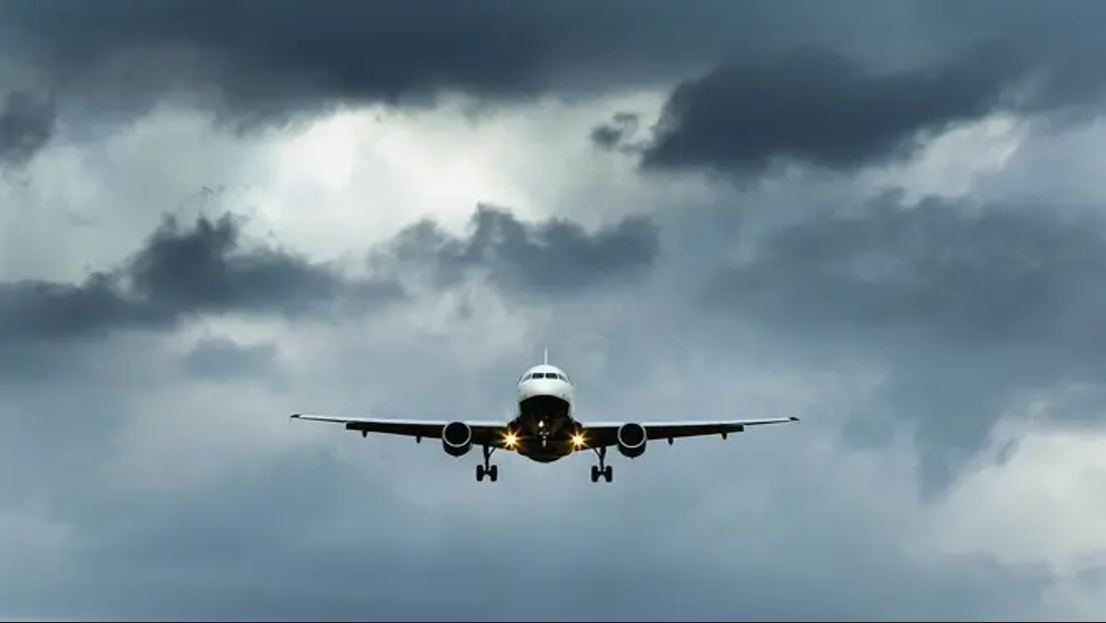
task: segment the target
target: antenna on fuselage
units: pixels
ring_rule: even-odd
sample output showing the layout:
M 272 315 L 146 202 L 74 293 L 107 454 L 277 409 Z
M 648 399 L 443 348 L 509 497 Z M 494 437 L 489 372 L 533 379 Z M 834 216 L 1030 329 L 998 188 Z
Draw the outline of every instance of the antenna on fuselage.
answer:
M 544 365 L 548 365 L 548 348 L 545 348 L 544 350 L 543 363 Z

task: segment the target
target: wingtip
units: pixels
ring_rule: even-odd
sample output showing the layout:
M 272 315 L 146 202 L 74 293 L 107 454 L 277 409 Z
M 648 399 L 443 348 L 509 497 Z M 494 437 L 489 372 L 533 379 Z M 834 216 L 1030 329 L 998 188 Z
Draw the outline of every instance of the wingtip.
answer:
M 289 417 L 292 419 L 297 419 L 301 417 L 301 414 L 299 413 L 294 413 Z
M 799 422 L 800 420 L 798 417 L 794 416 L 790 416 L 789 419 L 790 421 L 795 422 Z

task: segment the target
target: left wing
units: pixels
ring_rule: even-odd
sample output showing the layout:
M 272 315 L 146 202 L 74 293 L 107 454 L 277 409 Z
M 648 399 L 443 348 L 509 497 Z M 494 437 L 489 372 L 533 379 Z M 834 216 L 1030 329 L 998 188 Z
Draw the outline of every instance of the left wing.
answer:
M 708 421 L 639 422 L 645 430 L 647 440 L 667 439 L 671 440 L 675 438 L 701 436 L 718 434 L 724 437 L 730 433 L 743 432 L 746 427 L 763 425 L 798 422 L 798 417 Z M 626 422 L 605 422 L 592 424 L 584 423 L 583 428 L 589 447 L 617 445 L 617 430 Z
M 293 414 L 290 418 L 312 421 L 343 423 L 346 430 L 360 431 L 364 435 L 371 432 L 423 438 L 441 439 L 443 429 L 451 422 L 445 421 L 372 418 L 359 418 L 316 415 Z M 505 422 L 471 421 L 464 421 L 472 430 L 473 444 L 481 445 L 502 446 L 507 427 Z

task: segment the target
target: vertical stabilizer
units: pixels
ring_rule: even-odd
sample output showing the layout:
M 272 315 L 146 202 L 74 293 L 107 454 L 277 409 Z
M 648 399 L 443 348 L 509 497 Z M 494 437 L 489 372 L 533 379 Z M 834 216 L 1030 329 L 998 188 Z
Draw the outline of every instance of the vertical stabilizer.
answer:
M 545 348 L 544 350 L 543 363 L 544 365 L 548 365 L 548 348 Z

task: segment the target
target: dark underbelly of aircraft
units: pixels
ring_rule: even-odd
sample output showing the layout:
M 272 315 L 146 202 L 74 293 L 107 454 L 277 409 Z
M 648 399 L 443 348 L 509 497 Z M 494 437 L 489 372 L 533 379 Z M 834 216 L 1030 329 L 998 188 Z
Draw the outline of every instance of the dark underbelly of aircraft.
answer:
M 520 413 L 515 421 L 516 431 L 519 440 L 517 450 L 519 454 L 539 462 L 551 462 L 570 454 L 574 450 L 571 439 L 572 435 L 576 430 L 576 423 L 570 416 L 568 403 L 563 399 L 553 396 L 535 396 L 520 402 Z

